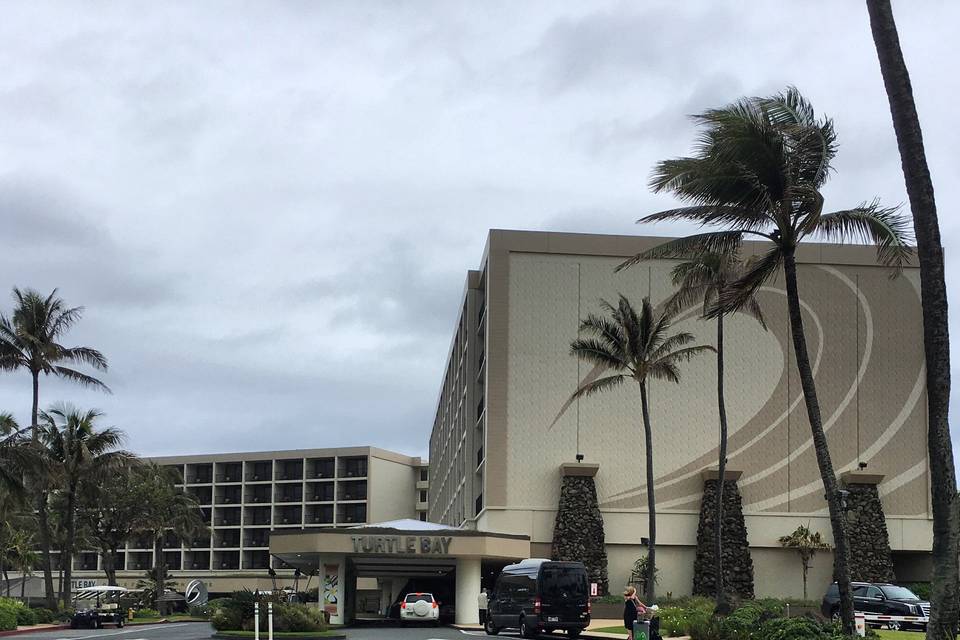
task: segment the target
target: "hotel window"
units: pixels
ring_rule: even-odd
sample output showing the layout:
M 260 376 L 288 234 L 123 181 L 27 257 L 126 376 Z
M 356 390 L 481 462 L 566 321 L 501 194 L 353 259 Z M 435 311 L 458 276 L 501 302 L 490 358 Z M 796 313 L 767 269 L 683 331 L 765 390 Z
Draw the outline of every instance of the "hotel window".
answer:
M 420 490 L 419 493 L 419 501 L 422 502 L 426 502 L 427 500 L 427 491 L 425 490 Z

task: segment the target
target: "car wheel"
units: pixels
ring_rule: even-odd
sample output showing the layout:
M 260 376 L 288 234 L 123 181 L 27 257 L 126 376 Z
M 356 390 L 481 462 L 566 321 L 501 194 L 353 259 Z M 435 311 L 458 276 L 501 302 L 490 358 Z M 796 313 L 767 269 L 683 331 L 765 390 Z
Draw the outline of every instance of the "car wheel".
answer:
M 568 637 L 573 638 L 579 638 L 582 632 L 582 629 L 578 629 L 572 628 L 567 631 L 567 633 Z
M 887 624 L 888 629 L 892 631 L 898 631 L 900 630 L 902 625 L 899 621 L 889 621 Z
M 496 636 L 499 632 L 499 628 L 495 624 L 491 616 L 488 616 L 484 626 L 484 629 L 487 635 Z
M 70 628 L 73 629 L 77 629 L 78 627 L 76 620 L 71 620 L 70 624 Z
M 123 628 L 125 623 L 124 619 L 121 616 L 118 620 L 117 625 L 118 628 Z
M 841 612 L 838 606 L 831 610 L 831 620 L 836 623 L 841 622 Z
M 530 628 L 524 616 L 520 621 L 519 632 L 520 630 L 520 636 L 524 638 L 534 638 L 535 631 Z

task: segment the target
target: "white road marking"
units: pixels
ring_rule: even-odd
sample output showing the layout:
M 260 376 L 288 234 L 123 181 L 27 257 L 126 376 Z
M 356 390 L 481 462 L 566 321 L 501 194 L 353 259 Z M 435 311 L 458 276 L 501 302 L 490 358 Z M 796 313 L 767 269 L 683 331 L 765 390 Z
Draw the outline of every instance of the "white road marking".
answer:
M 153 625 L 129 629 L 122 631 L 118 631 L 111 633 L 103 633 L 95 635 L 67 638 L 61 638 L 57 640 L 88 640 L 96 638 L 101 638 L 122 635 L 132 633 L 141 633 L 146 630 L 161 629 L 170 629 L 185 626 L 187 623 L 181 623 L 179 624 L 173 624 Z M 131 640 L 148 640 L 146 639 L 128 639 Z

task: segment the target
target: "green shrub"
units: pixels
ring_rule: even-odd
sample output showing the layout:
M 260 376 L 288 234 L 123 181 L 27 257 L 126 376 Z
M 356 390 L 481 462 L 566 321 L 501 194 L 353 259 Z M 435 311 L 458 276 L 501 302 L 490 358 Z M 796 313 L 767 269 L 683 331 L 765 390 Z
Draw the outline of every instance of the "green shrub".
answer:
M 194 605 L 189 608 L 189 614 L 191 617 L 208 619 L 210 615 L 209 605 Z
M 664 636 L 676 636 L 689 635 L 691 626 L 698 624 L 702 624 L 711 617 L 711 613 L 707 611 L 695 609 L 686 609 L 679 607 L 667 607 L 659 610 L 658 615 L 660 619 L 661 634 Z
M 215 630 L 219 631 L 230 630 L 240 630 L 243 626 L 243 620 L 240 608 L 235 606 L 221 606 L 211 611 L 210 621 Z
M 136 618 L 156 618 L 160 615 L 158 610 L 144 607 L 139 609 L 135 611 L 134 616 Z
M 326 630 L 325 618 L 319 609 L 307 605 L 291 604 L 274 605 L 274 628 L 283 631 L 299 632 L 312 631 L 322 631 Z
M 8 631 L 15 630 L 17 626 L 17 617 L 14 609 L 15 608 L 0 604 L 0 631 Z
M 17 623 L 18 626 L 29 626 L 36 625 L 38 621 L 35 612 L 31 609 L 25 606 L 21 606 L 16 609 Z
M 724 640 L 720 620 L 712 615 L 704 617 L 696 617 L 689 622 L 687 633 L 692 640 Z
M 54 612 L 49 609 L 40 607 L 33 610 L 37 620 L 37 624 L 49 624 L 54 622 L 56 618 Z
M 763 623 L 759 633 L 764 640 L 831 640 L 845 638 L 840 633 L 839 628 L 829 623 L 823 623 L 811 617 L 804 616 L 792 618 L 774 618 Z

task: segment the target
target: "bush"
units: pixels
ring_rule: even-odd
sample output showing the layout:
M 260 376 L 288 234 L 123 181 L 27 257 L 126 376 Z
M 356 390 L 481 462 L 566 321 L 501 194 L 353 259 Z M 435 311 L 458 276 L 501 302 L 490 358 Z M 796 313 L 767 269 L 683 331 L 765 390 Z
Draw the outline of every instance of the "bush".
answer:
M 37 620 L 37 624 L 49 624 L 55 621 L 56 617 L 53 611 L 49 609 L 40 607 L 33 610 Z
M 18 625 L 28 626 L 36 624 L 36 616 L 28 607 L 18 600 L 7 598 L 0 598 L 0 631 L 15 630 Z
M 158 610 L 144 607 L 139 609 L 135 611 L 134 616 L 136 618 L 156 618 L 160 615 Z
M 274 623 L 275 629 L 282 631 L 300 632 L 313 631 L 322 631 L 326 630 L 325 618 L 319 609 L 307 605 L 289 603 L 274 606 Z
M 15 630 L 17 626 L 17 617 L 14 608 L 6 605 L 0 604 L 0 631 L 8 631 Z
M 209 605 L 194 605 L 190 606 L 188 612 L 191 617 L 208 619 L 210 615 Z
M 239 607 L 231 606 L 222 606 L 212 610 L 210 617 L 210 621 L 215 630 L 219 631 L 230 630 L 240 630 L 243 626 L 243 621 L 242 614 Z
M 712 615 L 704 617 L 698 617 L 690 621 L 687 633 L 692 640 L 724 640 L 720 620 Z
M 823 623 L 811 617 L 805 617 L 791 618 L 774 618 L 763 623 L 759 633 L 764 640 L 838 640 L 844 637 L 837 626 L 830 623 Z
M 695 609 L 686 609 L 679 607 L 667 607 L 659 610 L 658 615 L 660 619 L 660 624 L 661 634 L 666 637 L 673 636 L 677 636 L 690 635 L 690 630 L 693 625 L 702 624 L 711 617 L 711 612 Z
M 29 626 L 36 625 L 38 621 L 35 612 L 31 609 L 25 606 L 21 606 L 16 609 L 17 626 Z

